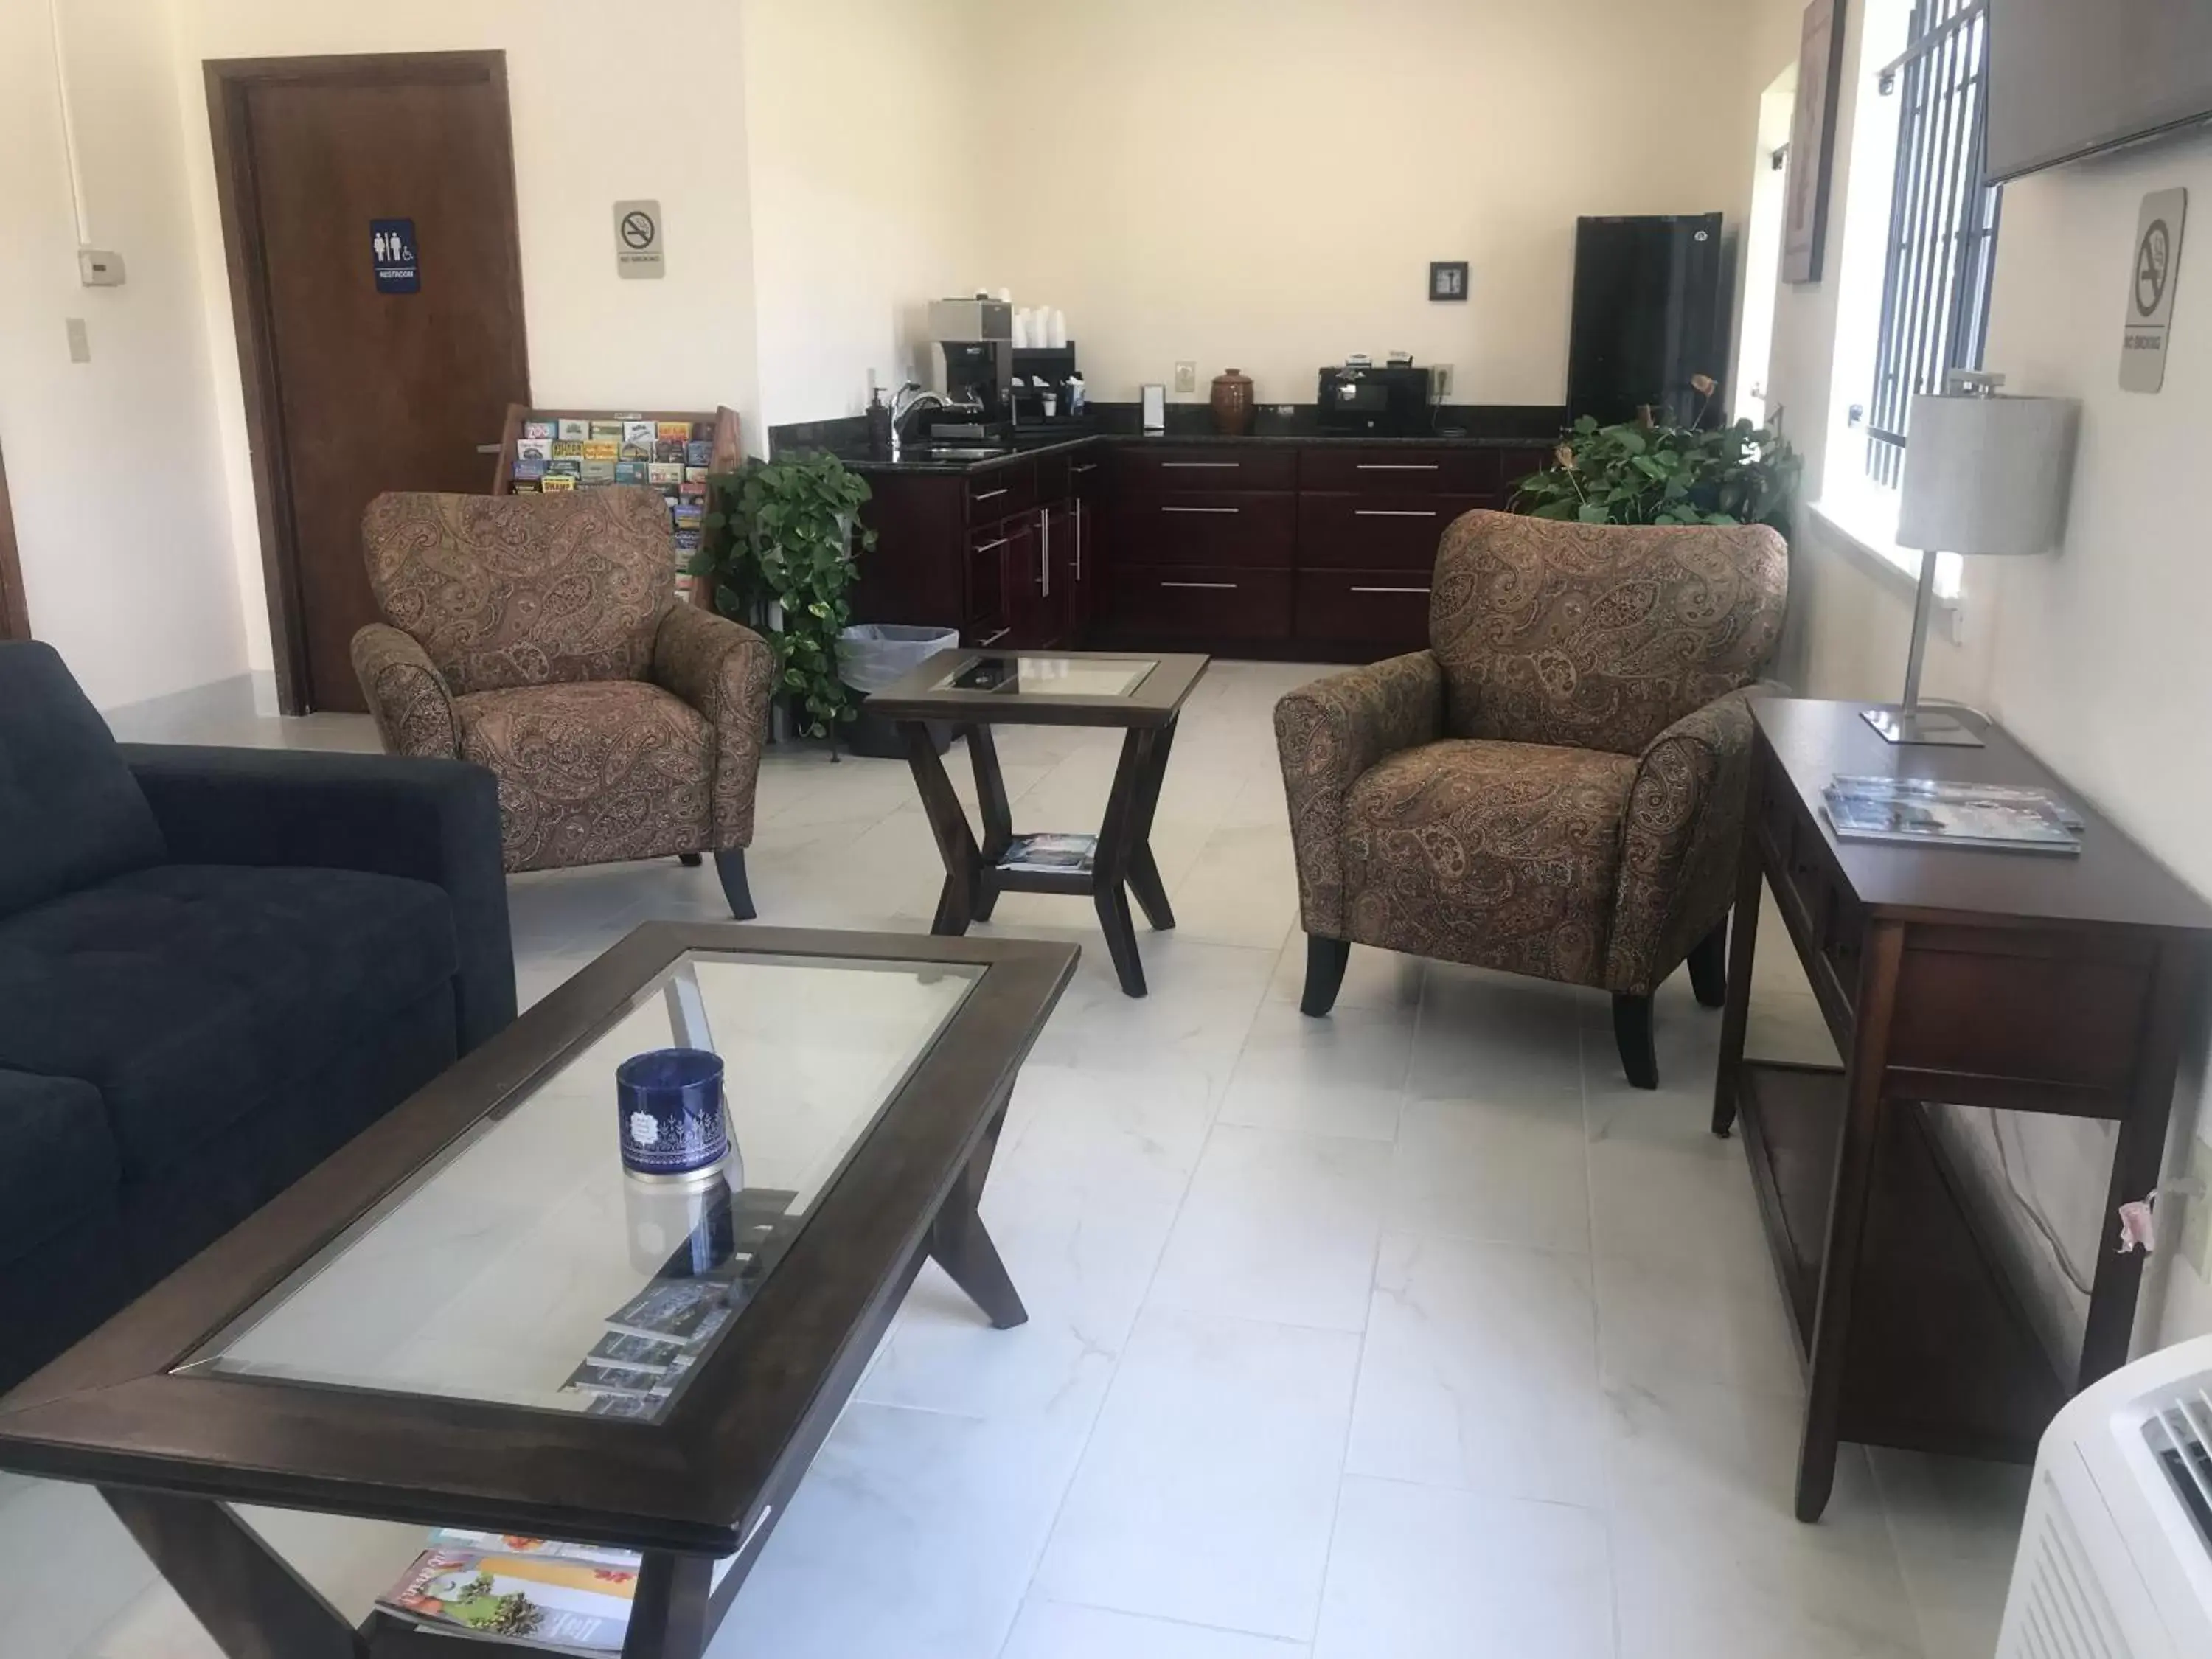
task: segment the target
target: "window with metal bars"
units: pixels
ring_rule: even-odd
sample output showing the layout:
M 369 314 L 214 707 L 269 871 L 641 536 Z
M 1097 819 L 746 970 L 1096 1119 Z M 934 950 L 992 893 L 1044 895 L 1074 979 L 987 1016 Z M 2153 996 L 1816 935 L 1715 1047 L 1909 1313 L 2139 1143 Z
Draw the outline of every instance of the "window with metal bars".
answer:
M 1899 100 L 1899 125 L 1872 398 L 1865 419 L 1868 476 L 1893 489 L 1901 477 L 1910 407 L 1915 394 L 1941 392 L 1949 369 L 1982 367 L 2002 188 L 1984 185 L 1989 0 L 1912 0 L 1906 51 L 1877 76 L 1879 91 Z

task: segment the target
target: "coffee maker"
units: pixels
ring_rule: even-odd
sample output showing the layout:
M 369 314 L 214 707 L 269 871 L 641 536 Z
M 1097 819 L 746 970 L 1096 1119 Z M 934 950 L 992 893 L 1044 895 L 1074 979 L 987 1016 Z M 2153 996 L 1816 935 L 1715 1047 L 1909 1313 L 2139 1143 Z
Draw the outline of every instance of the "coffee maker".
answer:
M 934 346 L 934 391 L 953 406 L 974 408 L 973 423 L 986 428 L 1000 428 L 1010 420 L 1013 349 L 1012 306 L 1007 302 L 980 296 L 974 299 L 932 301 L 927 317 Z

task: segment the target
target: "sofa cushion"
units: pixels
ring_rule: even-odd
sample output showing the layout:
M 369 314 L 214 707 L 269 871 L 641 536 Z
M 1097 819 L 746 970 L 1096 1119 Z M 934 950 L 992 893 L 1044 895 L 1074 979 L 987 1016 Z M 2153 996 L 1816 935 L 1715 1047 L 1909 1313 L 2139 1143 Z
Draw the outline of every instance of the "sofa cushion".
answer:
M 453 926 L 445 893 L 428 883 L 347 870 L 170 865 L 131 872 L 0 921 L 0 1066 L 82 1079 L 98 1086 L 128 1179 L 154 1176 L 275 1092 L 307 1075 L 328 1056 L 452 977 L 457 966 Z M 294 1103 L 303 1112 L 318 1109 L 311 1093 Z
M 1600 984 L 1614 899 L 1626 808 L 1638 769 L 1635 759 L 1595 750 L 1478 740 L 1445 740 L 1395 753 L 1357 780 L 1346 797 L 1343 854 L 1352 937 L 1358 941 L 1422 955 L 1576 983 Z
M 0 916 L 114 874 L 157 863 L 166 855 L 155 817 L 106 726 L 52 648 L 40 642 L 0 643 Z
M 515 871 L 629 860 L 711 848 L 714 731 L 703 715 L 666 691 L 639 681 L 601 681 L 476 693 L 456 699 L 464 758 L 489 769 L 497 778 L 505 867 Z
M 118 1157 L 98 1090 L 81 1079 L 0 1070 L 0 1263 L 13 1261 L 87 1215 L 110 1207 L 120 1178 Z

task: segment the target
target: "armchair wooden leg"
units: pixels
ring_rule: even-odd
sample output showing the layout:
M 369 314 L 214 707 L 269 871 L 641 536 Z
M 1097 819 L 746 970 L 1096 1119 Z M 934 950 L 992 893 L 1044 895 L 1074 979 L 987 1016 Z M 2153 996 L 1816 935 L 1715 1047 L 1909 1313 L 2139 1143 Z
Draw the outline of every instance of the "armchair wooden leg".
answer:
M 1348 962 L 1350 942 L 1312 934 L 1308 935 L 1307 969 L 1300 1008 L 1304 1014 L 1317 1018 L 1328 1015 L 1339 994 Z
M 719 849 L 714 854 L 718 875 L 733 917 L 738 921 L 756 920 L 757 911 L 750 894 L 743 848 Z
M 1726 969 L 1728 921 L 1725 917 L 1688 952 L 1687 964 L 1695 998 L 1701 1006 L 1711 1009 L 1722 1008 L 1725 1001 L 1727 988 Z
M 1613 994 L 1612 1000 L 1613 1029 L 1620 1056 L 1628 1083 L 1639 1089 L 1654 1090 L 1659 1085 L 1653 1027 L 1653 1000 L 1650 995 Z
M 696 868 L 702 866 L 703 860 L 702 854 L 696 852 L 678 854 L 679 865 L 688 868 Z

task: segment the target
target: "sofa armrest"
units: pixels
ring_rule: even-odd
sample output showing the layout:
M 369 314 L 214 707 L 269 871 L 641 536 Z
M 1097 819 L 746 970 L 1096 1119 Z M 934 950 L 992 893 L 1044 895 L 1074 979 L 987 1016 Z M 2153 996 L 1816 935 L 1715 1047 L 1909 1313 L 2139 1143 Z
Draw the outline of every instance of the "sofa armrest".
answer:
M 125 744 L 122 750 L 153 809 L 173 863 L 303 866 L 360 870 L 428 882 L 445 890 L 453 912 L 459 968 L 456 988 L 460 1048 L 469 1051 L 513 1020 L 516 1000 L 496 786 L 489 771 L 457 761 L 338 752 Z
M 656 630 L 648 673 L 653 682 L 690 706 L 708 720 L 714 732 L 715 756 L 712 793 L 713 836 L 715 849 L 742 849 L 752 838 L 757 776 L 767 732 L 769 694 L 774 671 L 773 652 L 759 635 L 733 621 L 690 605 L 678 605 L 665 612 Z
M 1346 796 L 1359 777 L 1390 754 L 1436 740 L 1441 731 L 1445 696 L 1441 666 L 1425 649 L 1322 678 L 1284 696 L 1275 707 L 1274 720 L 1301 892 L 1303 925 L 1308 933 L 1346 939 L 1348 910 L 1342 872 Z
M 459 728 L 449 689 L 419 642 L 397 628 L 381 623 L 367 625 L 356 632 L 350 648 L 351 661 L 387 753 L 458 758 L 461 756 Z
M 1674 722 L 1644 747 L 1629 799 L 1607 959 L 1607 988 L 1631 994 L 1649 994 L 1725 915 L 1733 901 L 1755 728 L 1748 700 L 1758 691 L 1748 688 L 1722 697 Z

